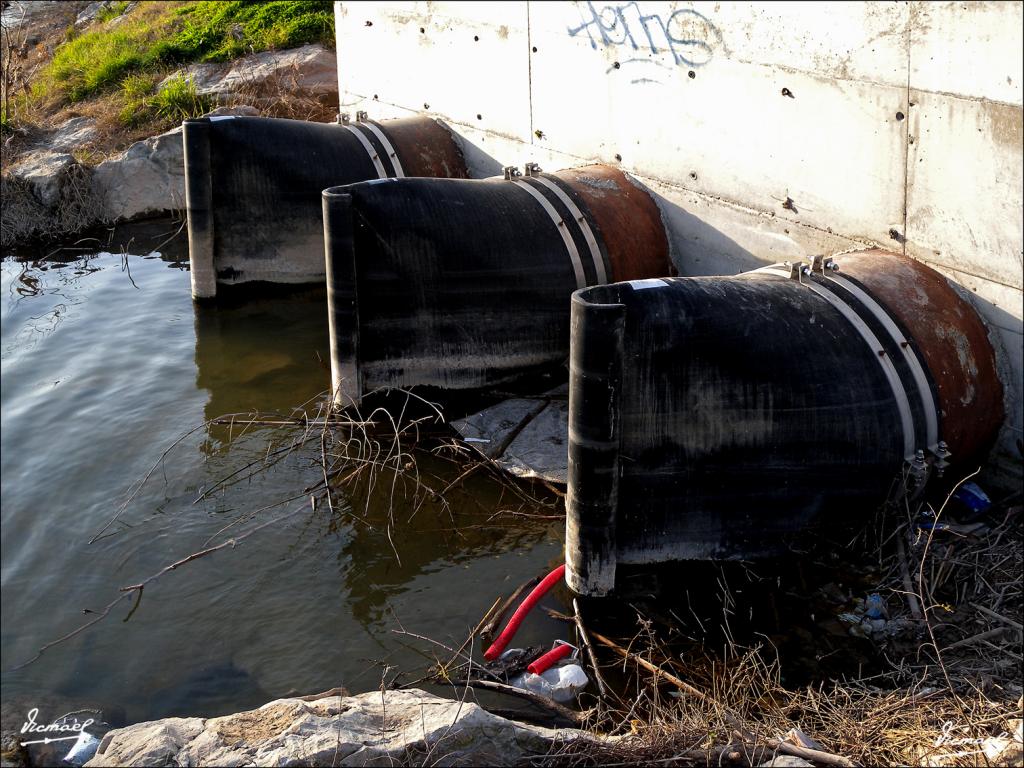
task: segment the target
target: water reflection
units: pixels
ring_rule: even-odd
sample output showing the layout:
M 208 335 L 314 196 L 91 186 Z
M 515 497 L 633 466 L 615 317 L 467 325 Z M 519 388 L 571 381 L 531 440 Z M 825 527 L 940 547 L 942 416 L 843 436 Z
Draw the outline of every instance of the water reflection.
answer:
M 273 466 L 263 467 L 268 451 L 287 446 L 300 432 L 278 428 L 190 430 L 223 413 L 291 410 L 328 389 L 326 312 L 322 291 L 303 289 L 197 308 L 190 299 L 182 236 L 151 257 L 123 256 L 118 240 L 104 253 L 74 251 L 60 266 L 37 255 L 2 262 L 2 602 L 3 685 L 5 696 L 50 694 L 124 709 L 128 722 L 174 714 L 214 715 L 260 705 L 273 696 L 345 685 L 358 692 L 378 686 L 377 659 L 412 670 L 424 660 L 392 631 L 400 626 L 446 643 L 459 642 L 496 596 L 549 567 L 560 555 L 561 521 L 498 515 L 523 503 L 481 472 L 447 494 L 448 505 L 418 496 L 407 481 L 364 483 L 336 496 L 334 516 L 323 503 L 313 510 L 304 490 L 322 479 L 319 440 L 283 454 Z M 149 586 L 129 622 L 127 603 L 99 624 L 48 651 L 29 668 L 11 670 L 44 644 L 73 630 L 118 595 L 121 586 L 138 582 L 175 560 L 289 514 L 234 546 L 171 572 Z M 456 466 L 426 454 L 420 466 L 425 481 L 440 489 L 457 477 Z M 160 243 L 177 224 L 165 222 L 133 232 L 134 248 Z M 104 537 L 88 545 L 148 471 L 151 475 Z M 551 630 L 542 616 L 523 633 L 549 640 Z
M 352 521 L 348 541 L 337 555 L 338 569 L 351 596 L 352 616 L 368 629 L 388 619 L 391 599 L 409 589 L 413 581 L 446 569 L 459 569 L 473 560 L 496 557 L 502 553 L 528 551 L 547 539 L 556 541 L 562 526 L 561 507 L 535 505 L 511 493 L 503 481 L 485 474 L 468 478 L 463 485 L 446 492 L 443 499 L 435 499 L 410 476 L 381 473 L 370 493 L 362 483 L 348 498 L 345 511 Z M 423 484 L 437 491 L 458 477 L 462 468 L 435 458 L 425 451 L 417 453 L 417 470 Z M 458 589 L 460 593 L 472 588 L 469 581 Z
M 221 298 L 216 306 L 195 305 L 195 343 L 196 385 L 210 393 L 204 413 L 209 420 L 227 413 L 263 410 L 285 407 L 288 411 L 311 400 L 330 389 L 329 344 L 326 310 L 326 291 L 321 287 L 267 289 L 258 294 L 230 294 Z

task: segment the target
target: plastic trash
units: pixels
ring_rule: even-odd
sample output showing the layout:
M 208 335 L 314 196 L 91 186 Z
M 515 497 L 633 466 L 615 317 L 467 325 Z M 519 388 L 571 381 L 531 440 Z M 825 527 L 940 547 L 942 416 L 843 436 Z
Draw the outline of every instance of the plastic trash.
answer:
M 80 768 L 94 756 L 100 743 L 100 740 L 84 731 L 80 731 L 76 741 L 62 761 L 65 765 L 74 766 Z
M 585 688 L 589 683 L 589 679 L 580 665 L 573 663 L 548 669 L 539 675 L 527 671 L 511 679 L 509 684 L 517 688 L 546 696 L 561 704 L 574 700 L 577 693 Z
M 968 482 L 961 485 L 952 495 L 951 499 L 955 504 L 955 513 L 960 522 L 971 522 L 986 513 L 992 507 L 992 501 L 981 487 L 973 482 Z
M 864 615 L 869 619 L 880 619 L 885 618 L 887 614 L 887 610 L 885 602 L 879 593 L 870 593 L 865 602 L 865 606 Z

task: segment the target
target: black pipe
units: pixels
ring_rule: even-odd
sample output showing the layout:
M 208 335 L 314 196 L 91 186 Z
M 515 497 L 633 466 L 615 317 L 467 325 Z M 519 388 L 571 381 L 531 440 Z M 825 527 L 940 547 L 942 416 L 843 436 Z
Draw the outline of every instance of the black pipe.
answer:
M 575 292 L 572 301 L 572 363 L 570 373 L 570 462 L 567 535 L 568 582 L 580 593 L 604 594 L 614 587 L 616 563 L 640 564 L 670 560 L 749 558 L 780 553 L 787 536 L 817 522 L 870 513 L 913 465 L 926 440 L 926 404 L 934 411 L 935 380 L 930 371 L 923 387 L 906 362 L 911 357 L 840 283 L 821 274 L 788 267 L 723 278 L 682 278 L 619 283 Z M 608 423 L 620 425 L 612 440 L 618 459 L 617 487 L 609 482 Z M 599 386 L 600 374 L 619 365 L 619 387 Z M 621 318 L 622 331 L 608 326 L 608 316 Z
M 392 121 L 331 124 L 272 118 L 225 116 L 186 121 L 183 126 L 186 177 L 189 187 L 186 203 L 189 219 L 190 255 L 193 273 L 201 278 L 192 287 L 197 299 L 215 296 L 217 284 L 260 282 L 293 283 L 320 282 L 324 276 L 321 192 L 327 187 L 371 179 L 415 174 L 467 176 L 464 160 L 449 130 L 436 121 L 420 117 Z M 204 179 L 202 189 L 194 183 Z
M 598 166 L 587 171 L 480 180 L 411 178 L 371 181 L 323 191 L 335 399 L 340 406 L 358 401 L 371 390 L 390 387 L 425 386 L 447 389 L 483 388 L 566 364 L 569 348 L 569 298 L 573 290 L 621 276 L 666 274 L 669 268 L 667 244 L 659 212 L 650 197 L 618 170 Z M 632 216 L 636 235 L 610 229 Z

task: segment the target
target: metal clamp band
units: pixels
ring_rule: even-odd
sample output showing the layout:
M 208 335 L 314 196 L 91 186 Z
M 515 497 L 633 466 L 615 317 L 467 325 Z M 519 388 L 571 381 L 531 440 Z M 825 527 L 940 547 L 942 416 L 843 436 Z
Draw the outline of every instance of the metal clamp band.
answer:
M 374 123 L 364 121 L 359 124 L 370 130 L 378 138 L 388 154 L 395 171 L 395 178 L 403 178 L 405 175 L 396 151 L 388 139 L 385 133 Z
M 376 151 L 365 136 L 356 128 L 348 123 L 341 126 L 355 135 L 366 151 L 374 165 L 377 171 L 379 179 L 388 178 L 388 175 Z
M 565 244 L 571 260 L 576 279 L 577 288 L 585 288 L 587 284 L 580 256 L 575 244 L 567 229 L 565 222 L 551 204 L 542 194 L 520 178 L 513 178 L 512 182 L 519 188 L 523 189 L 537 200 L 550 217 Z
M 540 183 L 553 192 L 574 217 L 578 223 L 589 248 L 594 266 L 597 283 L 604 284 L 608 282 L 607 274 L 602 256 L 594 234 L 585 216 L 569 196 L 557 185 L 550 180 L 540 176 L 531 176 L 532 179 Z
M 925 414 L 927 447 L 934 452 L 938 446 L 938 413 L 927 376 L 917 355 L 885 309 L 876 302 L 871 296 L 850 280 L 837 275 L 829 275 L 824 279 L 833 281 L 852 294 L 876 317 L 899 347 L 909 367 L 920 394 Z
M 884 352 L 881 343 L 860 316 L 838 296 L 830 291 L 812 282 L 801 283 L 820 296 L 840 312 L 858 332 L 871 349 L 889 383 L 895 399 L 902 426 L 905 458 L 909 461 L 915 457 L 913 419 L 907 394 L 899 375 L 888 355 L 876 353 Z M 784 268 L 768 267 L 757 271 L 772 274 L 789 279 L 791 273 Z

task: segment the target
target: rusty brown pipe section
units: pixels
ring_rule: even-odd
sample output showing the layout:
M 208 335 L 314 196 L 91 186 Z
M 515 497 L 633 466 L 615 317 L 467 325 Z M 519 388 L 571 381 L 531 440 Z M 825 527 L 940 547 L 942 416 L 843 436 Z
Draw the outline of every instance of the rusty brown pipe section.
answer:
M 362 122 L 378 127 L 387 138 L 399 157 L 405 176 L 449 178 L 468 178 L 465 159 L 452 131 L 440 120 L 423 116 L 413 116 L 376 122 L 367 120 Z
M 995 354 L 986 327 L 972 305 L 956 291 L 945 277 L 933 269 L 908 257 L 878 249 L 842 255 L 838 259 L 840 274 L 861 284 L 903 328 L 908 339 L 912 340 L 934 384 L 939 421 L 939 433 L 951 452 L 950 463 L 963 466 L 982 460 L 993 444 L 1004 417 L 1003 390 L 997 371 Z
M 613 166 L 603 165 L 591 165 L 578 168 L 561 170 L 549 175 L 559 178 L 574 191 L 606 250 L 610 271 L 608 282 L 670 276 L 676 273 L 669 256 L 669 245 L 661 213 L 650 194 L 629 176 Z

